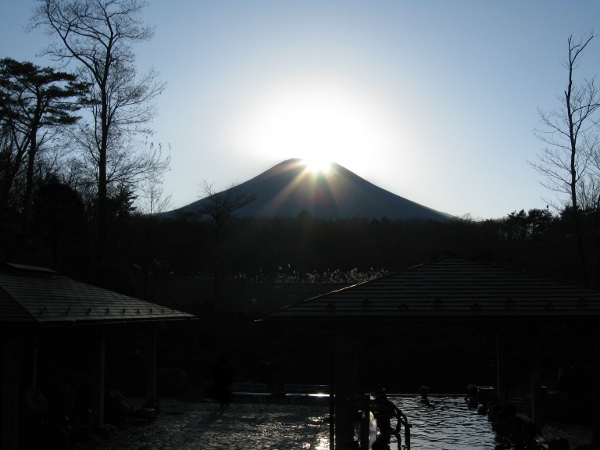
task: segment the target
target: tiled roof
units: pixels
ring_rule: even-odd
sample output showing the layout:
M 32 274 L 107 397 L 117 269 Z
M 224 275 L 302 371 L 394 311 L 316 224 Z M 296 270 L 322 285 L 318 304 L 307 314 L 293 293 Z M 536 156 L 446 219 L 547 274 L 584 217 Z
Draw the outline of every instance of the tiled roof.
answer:
M 86 284 L 58 274 L 48 269 L 7 263 L 0 271 L 0 323 L 12 322 L 46 324 L 75 322 L 80 323 L 138 321 L 155 321 L 193 319 L 193 315 Z
M 600 292 L 586 287 L 566 283 L 491 264 L 452 255 L 443 257 L 390 275 L 328 293 L 266 314 L 264 318 L 330 318 L 334 319 L 357 318 L 397 318 L 424 317 L 436 318 L 449 317 L 454 318 L 536 316 L 581 317 L 600 316 Z

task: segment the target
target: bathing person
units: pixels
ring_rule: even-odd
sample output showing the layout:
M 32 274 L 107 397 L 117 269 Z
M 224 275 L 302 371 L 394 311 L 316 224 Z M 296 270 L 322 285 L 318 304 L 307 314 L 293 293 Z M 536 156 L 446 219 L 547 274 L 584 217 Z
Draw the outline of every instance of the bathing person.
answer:
M 428 397 L 429 389 L 427 386 L 421 386 L 420 388 L 420 392 L 421 398 L 420 402 L 425 405 L 433 407 L 433 403 L 430 401 Z
M 383 433 L 378 436 L 375 441 L 372 445 L 371 449 L 374 450 L 390 450 L 390 434 Z
M 479 402 L 478 399 L 478 390 L 476 385 L 474 384 L 469 384 L 467 390 L 467 395 L 465 398 L 466 403 L 468 404 L 469 408 L 477 408 Z
M 232 394 L 230 388 L 232 381 L 232 370 L 226 358 L 220 357 L 216 365 L 211 368 L 211 372 L 213 377 L 213 383 L 207 390 L 208 396 L 220 403 L 219 413 L 223 413 L 231 401 Z
M 383 390 L 378 390 L 375 394 L 375 400 L 374 409 L 377 413 L 376 418 L 377 426 L 382 434 L 394 434 L 400 442 L 400 436 L 399 434 L 401 426 L 404 423 L 406 427 L 408 422 L 407 418 L 401 410 L 392 402 L 388 398 Z M 392 428 L 391 423 L 391 418 L 396 418 L 397 421 L 395 429 Z

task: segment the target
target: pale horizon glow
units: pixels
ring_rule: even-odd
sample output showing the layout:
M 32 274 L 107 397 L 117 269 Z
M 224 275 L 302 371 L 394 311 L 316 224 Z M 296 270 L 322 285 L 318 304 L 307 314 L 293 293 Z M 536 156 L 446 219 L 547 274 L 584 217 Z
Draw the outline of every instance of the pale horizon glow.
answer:
M 529 165 L 545 145 L 535 137 L 534 129 L 541 127 L 537 109 L 548 111 L 561 108 L 556 97 L 564 91 L 568 78 L 562 63 L 567 56 L 567 37 L 575 40 L 595 29 L 598 34 L 585 51 L 574 80 L 591 79 L 600 69 L 600 2 L 593 0 L 570 2 L 544 2 L 509 0 L 503 2 L 379 0 L 364 2 L 305 0 L 234 0 L 228 1 L 150 0 L 141 17 L 145 23 L 156 27 L 153 40 L 132 46 L 140 75 L 153 67 L 168 87 L 156 100 L 158 117 L 148 126 L 155 132 L 150 141 L 171 149 L 171 169 L 161 186 L 172 198 L 172 210 L 190 204 L 203 196 L 201 186 L 204 179 L 217 191 L 248 180 L 289 158 L 318 159 L 333 161 L 383 189 L 430 208 L 459 217 L 468 214 L 477 219 L 501 218 L 514 211 L 542 208 L 563 198 L 541 186 L 542 176 Z M 0 56 L 58 68 L 58 64 L 38 55 L 50 42 L 43 30 L 23 31 L 38 0 L 1 1 L 0 6 Z

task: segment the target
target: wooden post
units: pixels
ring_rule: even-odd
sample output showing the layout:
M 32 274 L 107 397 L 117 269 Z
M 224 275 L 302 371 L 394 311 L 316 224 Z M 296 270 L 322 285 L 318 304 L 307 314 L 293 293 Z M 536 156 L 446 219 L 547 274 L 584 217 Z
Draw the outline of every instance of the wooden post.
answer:
M 354 369 L 352 347 L 348 339 L 347 332 L 343 330 L 339 330 L 336 336 L 335 351 L 335 373 L 336 377 L 335 384 L 335 450 L 346 450 L 348 442 L 354 438 L 352 406 L 355 392 L 353 390 L 356 383 L 356 374 L 352 372 Z
M 335 373 L 336 377 L 335 384 L 335 445 L 334 450 L 345 450 L 346 434 L 346 413 L 347 395 L 346 370 L 346 335 L 343 330 L 339 330 L 336 336 L 335 349 Z
M 157 324 L 153 322 L 150 326 L 150 356 L 149 367 L 147 368 L 146 401 L 146 406 L 153 408 L 157 406 L 157 354 Z
M 357 357 L 355 347 L 359 341 L 356 339 L 348 339 L 348 331 L 339 329 L 336 336 L 334 361 L 335 371 L 335 398 L 334 402 L 335 424 L 335 446 L 333 450 L 346 450 L 349 444 L 354 438 L 354 409 L 358 386 Z
M 38 333 L 35 331 L 25 339 L 24 352 L 24 360 L 23 362 L 21 384 L 27 389 L 37 389 L 37 380 L 38 348 Z
M 371 448 L 370 435 L 371 428 L 370 413 L 369 403 L 370 399 L 370 395 L 368 394 L 361 395 L 362 399 L 362 410 L 360 428 L 361 431 L 360 436 L 360 450 L 368 450 Z
M 95 353 L 95 360 L 93 365 L 92 388 L 92 396 L 91 400 L 92 406 L 92 416 L 91 421 L 92 429 L 96 430 L 103 426 L 104 422 L 105 369 L 105 361 L 106 331 L 104 326 L 101 327 L 97 334 L 98 334 L 96 344 L 94 349 Z
M 19 449 L 20 392 L 21 340 L 15 334 L 15 330 L 6 330 L 4 334 L 2 343 L 3 357 L 2 396 L 2 431 L 1 448 L 6 449 Z
M 536 331 L 535 330 L 530 339 L 531 351 L 531 385 L 532 403 L 531 407 L 532 411 L 532 420 L 537 430 L 541 433 L 543 425 L 543 409 L 544 397 L 541 386 L 541 366 L 540 345 L 540 341 Z
M 501 404 L 505 404 L 508 399 L 508 395 L 506 373 L 506 355 L 505 336 L 504 331 L 501 326 L 497 326 L 497 340 L 497 381 L 496 379 L 497 384 L 496 389 L 498 398 Z
M 330 425 L 330 436 L 329 449 L 334 450 L 335 448 L 335 401 L 336 381 L 335 362 L 336 364 L 335 349 L 334 345 L 334 355 L 332 355 L 331 366 L 331 373 L 329 401 Z
M 33 389 L 37 389 L 38 367 L 38 351 L 39 339 L 37 331 L 33 336 L 32 341 L 32 348 L 30 358 L 31 356 L 31 374 L 30 372 L 31 380 L 31 385 Z
M 600 450 L 600 386 L 598 385 L 600 378 L 600 333 L 598 330 L 598 326 L 596 325 L 593 331 L 592 363 L 593 378 L 592 385 L 592 395 L 593 413 L 592 432 L 593 430 L 592 447 L 595 450 Z

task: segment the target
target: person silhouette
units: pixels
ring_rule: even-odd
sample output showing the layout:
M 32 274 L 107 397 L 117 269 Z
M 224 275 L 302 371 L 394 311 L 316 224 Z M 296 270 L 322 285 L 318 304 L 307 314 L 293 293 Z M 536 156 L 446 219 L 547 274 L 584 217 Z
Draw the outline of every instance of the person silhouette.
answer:
M 375 394 L 374 410 L 376 411 L 376 421 L 381 435 L 394 435 L 400 443 L 400 429 L 402 425 L 409 426 L 407 417 L 395 404 L 388 399 L 384 390 L 378 390 Z M 397 421 L 395 428 L 392 428 L 391 421 L 394 417 Z
M 230 388 L 232 381 L 232 370 L 226 358 L 221 357 L 215 365 L 211 367 L 211 371 L 213 378 L 213 382 L 207 391 L 208 396 L 220 404 L 219 413 L 223 413 L 231 401 L 232 395 Z
M 421 386 L 420 389 L 420 393 L 421 397 L 420 402 L 425 405 L 432 407 L 434 406 L 433 402 L 431 402 L 428 396 L 429 392 L 429 387 L 425 386 Z

